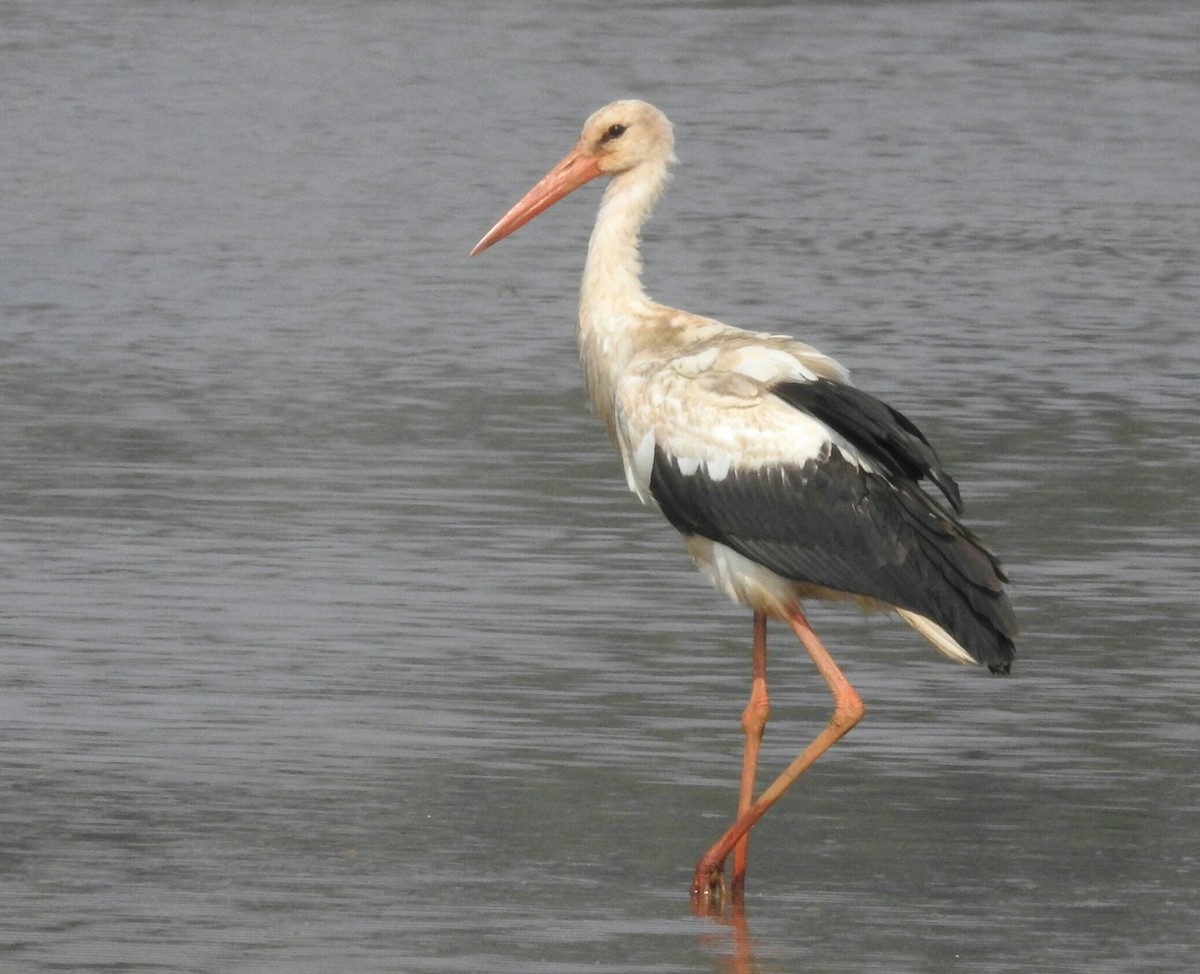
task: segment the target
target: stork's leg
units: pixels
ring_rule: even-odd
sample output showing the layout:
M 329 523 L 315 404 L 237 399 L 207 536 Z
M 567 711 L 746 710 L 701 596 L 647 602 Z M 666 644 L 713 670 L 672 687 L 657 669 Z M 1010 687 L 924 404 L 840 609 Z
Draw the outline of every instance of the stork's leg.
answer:
M 750 699 L 742 714 L 741 721 L 745 737 L 742 771 L 740 782 L 737 816 L 739 820 L 752 806 L 756 768 L 760 746 L 769 712 L 769 704 L 766 683 L 766 641 L 767 619 L 766 614 L 756 611 L 753 616 L 752 674 Z M 738 840 L 734 848 L 734 861 L 731 892 L 734 903 L 740 902 L 743 898 L 749 831 Z
M 728 855 L 767 810 L 808 767 L 834 743 L 847 733 L 862 717 L 864 708 L 859 696 L 843 675 L 808 623 L 800 610 L 796 610 L 787 620 L 811 657 L 833 696 L 834 708 L 826 727 L 810 744 L 738 818 L 701 858 L 695 870 L 692 887 L 693 904 L 699 910 L 706 910 L 710 900 L 719 895 L 723 864 Z

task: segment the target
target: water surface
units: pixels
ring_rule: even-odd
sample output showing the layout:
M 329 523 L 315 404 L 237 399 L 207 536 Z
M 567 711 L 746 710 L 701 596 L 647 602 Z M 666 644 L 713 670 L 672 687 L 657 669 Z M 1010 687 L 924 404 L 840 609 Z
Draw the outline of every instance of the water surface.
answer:
M 1200 215 L 1200 15 L 1191 4 L 545 4 L 498 4 L 10 4 L 0 9 L 4 103 L 0 365 L 0 644 L 0 952 L 20 970 L 298 971 L 1182 971 L 1194 957 L 1200 920 L 1196 626 Z M 811 341 L 922 425 L 965 490 L 969 519 L 1006 558 L 1024 634 L 1012 679 L 945 664 L 896 622 L 817 607 L 811 617 L 867 703 L 868 718 L 755 828 L 746 929 L 690 916 L 685 891 L 696 856 L 725 825 L 735 800 L 750 621 L 693 573 L 670 530 L 636 505 L 583 398 L 573 342 L 575 289 L 597 192 L 585 190 L 479 259 L 464 254 L 498 215 L 565 150 L 591 109 L 627 94 L 651 99 L 675 120 L 680 168 L 646 235 L 647 285 L 665 302 Z M 825 720 L 828 696 L 799 651 L 774 632 L 765 769 L 788 761 Z

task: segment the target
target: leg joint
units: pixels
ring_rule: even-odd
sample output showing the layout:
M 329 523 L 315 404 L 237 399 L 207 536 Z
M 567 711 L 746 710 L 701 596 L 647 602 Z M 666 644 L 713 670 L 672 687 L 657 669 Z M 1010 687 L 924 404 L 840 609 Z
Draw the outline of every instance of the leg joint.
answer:
M 741 717 L 742 729 L 746 735 L 755 735 L 761 739 L 770 711 L 769 699 L 765 691 L 753 694 L 743 711 Z
M 843 733 L 849 730 L 861 720 L 865 713 L 865 707 L 857 692 L 847 684 L 844 692 L 836 696 L 834 712 L 829 722 Z

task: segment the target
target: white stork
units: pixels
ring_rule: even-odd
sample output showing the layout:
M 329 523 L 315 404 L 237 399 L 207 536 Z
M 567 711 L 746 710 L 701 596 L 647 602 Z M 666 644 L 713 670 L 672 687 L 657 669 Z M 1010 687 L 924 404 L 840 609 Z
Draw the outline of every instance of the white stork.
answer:
M 474 256 L 586 182 L 601 175 L 610 176 L 591 237 L 580 291 L 578 337 L 587 384 L 595 411 L 620 451 L 629 487 L 643 503 L 656 507 L 682 535 L 688 552 L 718 587 L 753 610 L 752 693 L 742 716 L 745 744 L 737 817 L 700 859 L 693 877 L 692 896 L 699 909 L 719 909 L 726 895 L 724 861 L 733 852 L 732 900 L 738 904 L 743 896 L 748 831 L 772 803 L 828 748 L 860 720 L 864 706 L 801 613 L 802 599 L 850 599 L 869 609 L 892 609 L 949 659 L 986 664 L 992 672 L 1008 673 L 1014 657 L 1015 618 L 1002 586 L 1007 579 L 996 557 L 954 515 L 961 510 L 960 493 L 920 430 L 899 412 L 853 386 L 840 363 L 789 337 L 751 332 L 657 303 L 646 295 L 640 282 L 639 231 L 662 190 L 674 158 L 672 125 L 660 111 L 643 101 L 623 100 L 606 105 L 587 120 L 575 147 L 509 210 L 471 251 Z M 754 798 L 755 766 L 768 711 L 765 674 L 767 617 L 786 621 L 804 646 L 833 695 L 834 710 L 825 728 L 770 786 Z M 945 504 L 922 489 L 922 479 L 939 489 Z

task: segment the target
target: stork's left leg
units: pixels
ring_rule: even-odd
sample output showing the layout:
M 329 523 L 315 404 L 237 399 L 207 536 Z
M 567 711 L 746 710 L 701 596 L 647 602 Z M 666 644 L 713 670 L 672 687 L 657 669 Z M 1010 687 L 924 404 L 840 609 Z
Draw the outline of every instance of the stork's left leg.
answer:
M 738 818 L 701 858 L 694 873 L 692 888 L 693 907 L 699 912 L 707 912 L 713 898 L 719 895 L 724 862 L 728 855 L 766 811 L 808 767 L 860 720 L 865 710 L 861 700 L 811 628 L 800 610 L 796 609 L 787 620 L 811 657 L 833 696 L 834 709 L 825 728 L 810 744 Z
M 752 805 L 757 760 L 769 711 L 769 703 L 766 685 L 766 644 L 767 616 L 755 610 L 753 617 L 752 665 L 751 696 L 740 718 L 745 738 L 742 772 L 740 781 L 737 817 L 744 815 Z M 736 904 L 743 899 L 749 831 L 734 846 L 734 862 L 731 891 L 733 900 Z

